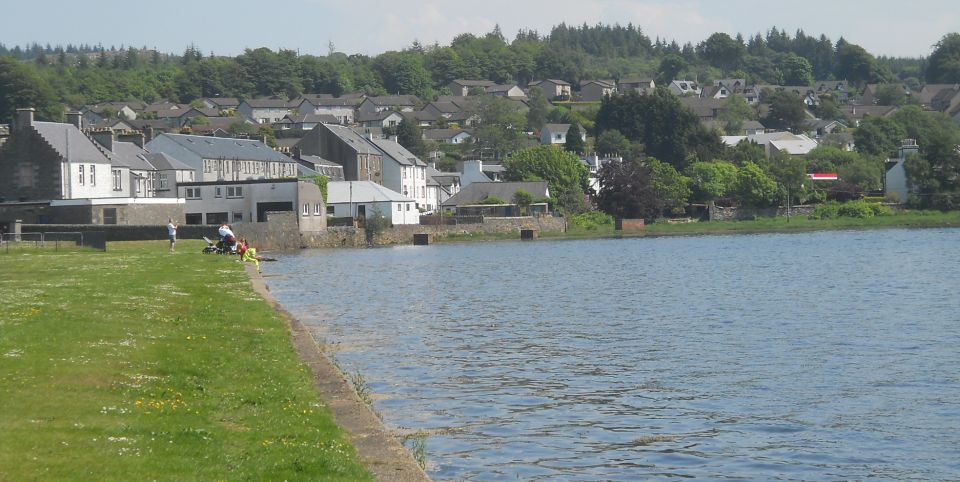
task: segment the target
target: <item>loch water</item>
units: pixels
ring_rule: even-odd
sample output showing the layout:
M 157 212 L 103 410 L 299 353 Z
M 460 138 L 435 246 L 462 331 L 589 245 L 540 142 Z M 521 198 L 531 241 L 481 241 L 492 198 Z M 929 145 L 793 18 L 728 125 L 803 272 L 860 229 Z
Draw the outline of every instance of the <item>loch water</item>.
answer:
M 387 427 L 423 432 L 428 474 L 435 480 L 665 480 L 693 478 L 712 480 L 960 480 L 960 229 L 895 230 L 519 242 L 486 242 L 348 250 L 311 250 L 277 255 L 278 261 L 263 266 L 270 290 L 285 308 L 313 328 L 318 340 L 337 345 L 336 358 L 347 374 L 361 373 Z

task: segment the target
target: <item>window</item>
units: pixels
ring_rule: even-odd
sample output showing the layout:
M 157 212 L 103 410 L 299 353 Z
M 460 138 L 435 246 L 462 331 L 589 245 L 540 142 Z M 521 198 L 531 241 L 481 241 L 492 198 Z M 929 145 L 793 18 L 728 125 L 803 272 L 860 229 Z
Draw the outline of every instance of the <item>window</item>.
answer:
M 188 199 L 201 199 L 201 188 L 197 187 L 190 188 L 189 187 L 185 189 L 185 197 Z
M 206 214 L 207 224 L 218 224 L 230 222 L 228 220 L 228 212 L 213 212 Z
M 202 224 L 202 213 L 185 213 L 185 224 L 192 225 L 197 225 Z
M 102 213 L 103 224 L 108 225 L 113 225 L 117 224 L 117 208 L 103 208 Z
M 241 212 L 233 212 L 232 214 L 233 218 L 233 222 L 242 222 L 243 220 L 243 213 Z
M 217 186 L 216 188 L 215 186 L 215 196 L 216 198 L 220 198 L 223 196 L 222 191 L 222 187 Z
M 79 165 L 79 177 L 78 177 L 80 185 L 84 185 L 85 178 L 84 165 Z
M 314 215 L 319 216 L 321 215 L 321 208 L 322 204 L 320 203 L 316 203 L 314 206 Z
M 168 181 L 168 173 L 159 173 L 158 178 L 158 190 L 169 190 Z
M 404 168 L 402 170 L 402 175 L 403 179 L 406 179 L 407 177 L 407 170 L 408 169 Z
M 96 185 L 95 170 L 95 165 L 90 165 L 89 173 L 90 183 L 91 187 Z
M 397 210 L 398 212 L 402 211 L 402 205 L 403 204 L 399 203 L 397 205 Z
M 406 210 L 409 211 L 410 211 L 410 203 L 407 203 L 406 206 Z
M 308 216 L 309 214 L 309 203 L 304 203 L 302 209 L 302 215 L 304 216 Z
M 227 198 L 239 198 L 243 197 L 243 192 L 241 186 L 231 186 L 227 188 Z
M 326 209 L 327 209 L 327 215 L 330 216 L 334 216 L 335 214 L 335 207 L 333 206 L 328 205 Z
M 113 182 L 113 190 L 118 191 L 122 190 L 122 175 L 120 170 L 112 170 Z

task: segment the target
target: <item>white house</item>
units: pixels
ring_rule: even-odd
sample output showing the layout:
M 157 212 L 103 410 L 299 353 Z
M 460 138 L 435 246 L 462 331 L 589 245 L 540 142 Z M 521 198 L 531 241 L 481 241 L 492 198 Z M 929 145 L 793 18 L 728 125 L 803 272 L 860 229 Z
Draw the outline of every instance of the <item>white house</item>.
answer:
M 424 139 L 434 141 L 441 144 L 461 144 L 470 140 L 473 136 L 468 132 L 461 129 L 424 129 L 422 132 Z
M 565 144 L 566 142 L 567 134 L 571 126 L 570 124 L 546 124 L 541 130 L 541 144 L 544 145 Z M 581 138 L 586 141 L 586 132 L 581 128 Z
M 420 213 L 417 209 L 415 200 L 370 181 L 343 181 L 328 183 L 327 210 L 327 215 L 337 217 L 364 218 L 373 214 L 378 211 L 393 225 L 411 224 L 419 224 Z
M 898 157 L 894 159 L 888 159 L 886 163 L 885 182 L 885 194 L 892 194 L 896 195 L 899 203 L 906 203 L 910 194 L 906 173 L 904 167 L 904 163 L 910 155 L 919 153 L 919 147 L 915 139 L 904 139 L 898 149 Z
M 367 139 L 383 156 L 383 186 L 413 199 L 417 203 L 417 207 L 432 208 L 427 206 L 427 178 L 426 173 L 427 165 L 393 139 Z

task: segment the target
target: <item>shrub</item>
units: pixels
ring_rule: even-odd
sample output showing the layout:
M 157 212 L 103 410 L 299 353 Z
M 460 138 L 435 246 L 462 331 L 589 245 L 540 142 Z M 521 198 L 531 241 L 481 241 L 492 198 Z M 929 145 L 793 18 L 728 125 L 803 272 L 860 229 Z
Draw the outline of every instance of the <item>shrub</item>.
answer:
M 815 208 L 814 213 L 810 217 L 813 219 L 834 219 L 839 217 L 839 203 L 835 202 L 829 202 L 820 204 Z
M 571 223 L 575 226 L 588 230 L 596 230 L 603 226 L 611 226 L 614 222 L 614 218 L 608 214 L 598 211 L 593 211 L 571 216 Z
M 839 208 L 838 215 L 842 217 L 863 218 L 874 217 L 874 211 L 872 205 L 862 200 L 853 201 L 842 204 Z
M 483 205 L 502 205 L 507 204 L 507 202 L 495 196 L 490 196 L 478 202 L 478 204 Z
M 873 204 L 872 208 L 875 216 L 890 216 L 895 213 L 891 207 L 880 204 Z

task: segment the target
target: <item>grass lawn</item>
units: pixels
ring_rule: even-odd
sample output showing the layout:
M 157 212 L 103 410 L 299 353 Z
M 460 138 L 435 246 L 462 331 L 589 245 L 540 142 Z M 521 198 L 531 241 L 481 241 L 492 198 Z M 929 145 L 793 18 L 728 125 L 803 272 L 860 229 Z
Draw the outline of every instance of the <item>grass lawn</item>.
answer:
M 166 241 L 111 243 L 107 252 L 27 250 L 0 253 L 0 480 L 371 480 L 347 438 L 317 394 L 310 375 L 290 344 L 287 323 L 251 289 L 242 267 L 234 258 L 199 254 L 204 242 L 183 240 L 174 255 L 167 252 Z

